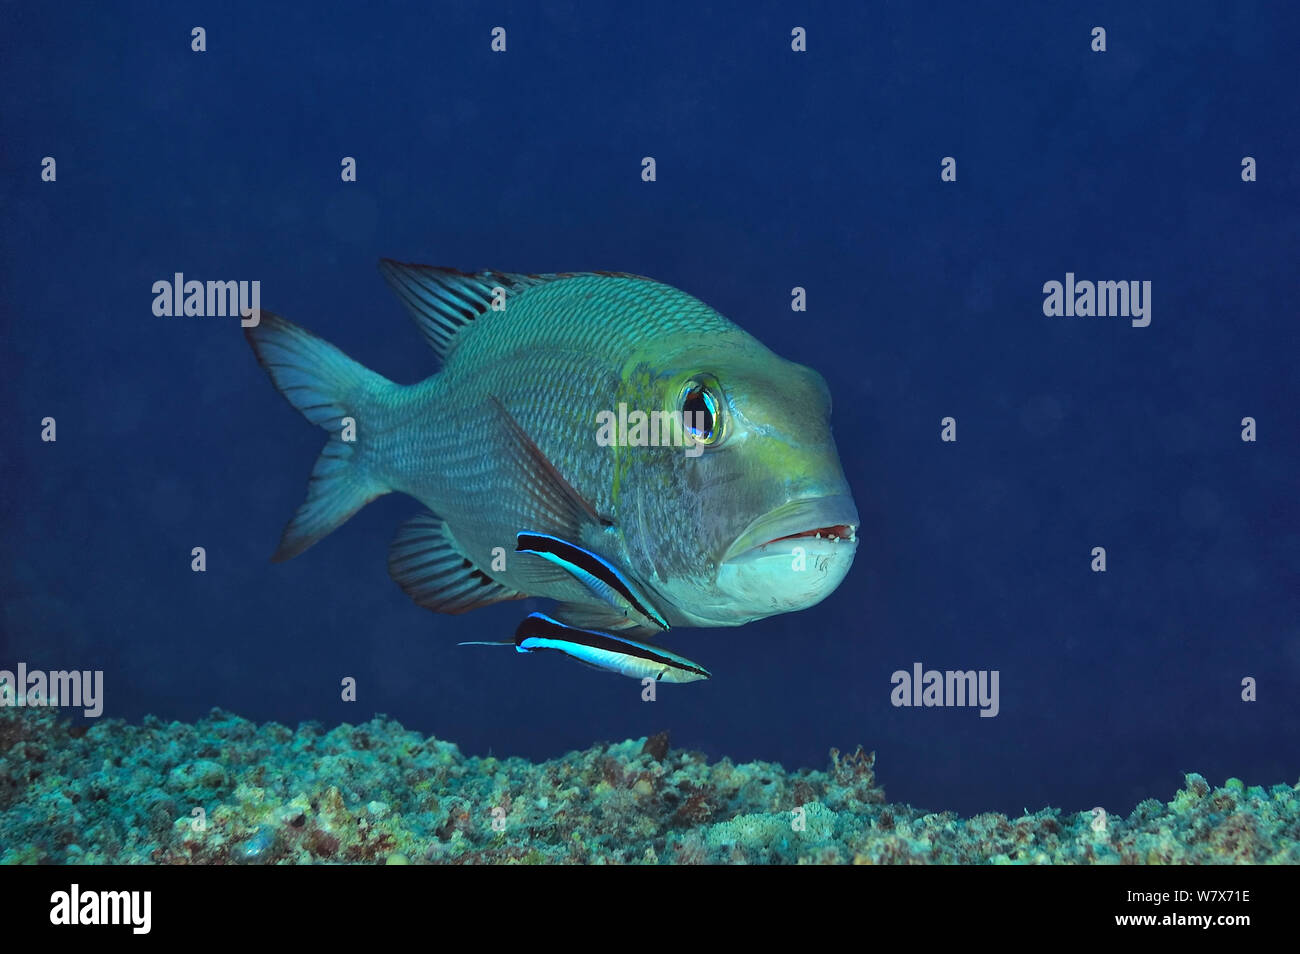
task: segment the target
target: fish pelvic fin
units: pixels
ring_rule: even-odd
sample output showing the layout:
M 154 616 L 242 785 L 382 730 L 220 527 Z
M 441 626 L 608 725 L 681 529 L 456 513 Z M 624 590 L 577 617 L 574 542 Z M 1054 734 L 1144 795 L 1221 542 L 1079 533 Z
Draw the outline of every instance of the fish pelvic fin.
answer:
M 665 628 L 607 605 L 592 605 L 573 602 L 559 602 L 554 606 L 552 615 L 576 627 L 603 631 L 625 635 L 634 635 L 652 639 L 660 635 Z
M 283 318 L 263 310 L 259 324 L 243 328 L 259 362 L 281 394 L 312 423 L 326 430 L 330 436 L 310 476 L 307 497 L 283 532 L 272 561 L 281 562 L 300 554 L 339 526 L 369 502 L 391 490 L 373 476 L 364 459 L 366 425 L 374 418 L 377 396 L 396 385 L 346 356 L 342 351 Z

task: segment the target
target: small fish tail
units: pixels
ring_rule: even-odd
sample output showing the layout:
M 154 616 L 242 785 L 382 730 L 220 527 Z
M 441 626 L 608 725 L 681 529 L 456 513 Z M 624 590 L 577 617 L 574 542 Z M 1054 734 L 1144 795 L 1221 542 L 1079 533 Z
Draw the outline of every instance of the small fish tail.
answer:
M 365 467 L 362 436 L 377 394 L 396 385 L 346 356 L 341 350 L 281 317 L 263 310 L 259 324 L 243 329 L 261 365 L 282 395 L 308 420 L 329 432 L 330 436 L 312 471 L 307 497 L 285 529 L 272 561 L 279 562 L 295 557 L 338 527 L 365 505 L 390 490 Z

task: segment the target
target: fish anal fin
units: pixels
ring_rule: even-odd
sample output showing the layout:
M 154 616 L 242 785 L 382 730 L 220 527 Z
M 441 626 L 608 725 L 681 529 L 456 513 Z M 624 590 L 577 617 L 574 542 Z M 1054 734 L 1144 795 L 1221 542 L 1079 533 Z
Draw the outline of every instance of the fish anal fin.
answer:
M 521 599 L 526 595 L 501 584 L 476 567 L 456 541 L 444 521 L 430 512 L 422 512 L 403 523 L 389 548 L 388 567 L 390 575 L 414 602 L 436 612 L 457 614 L 498 602 Z

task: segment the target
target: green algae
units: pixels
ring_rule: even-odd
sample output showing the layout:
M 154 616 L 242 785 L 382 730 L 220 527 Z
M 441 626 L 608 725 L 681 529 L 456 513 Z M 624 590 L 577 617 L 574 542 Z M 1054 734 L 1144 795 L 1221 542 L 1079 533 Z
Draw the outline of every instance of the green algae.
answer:
M 819 863 L 892 864 L 1063 864 L 1300 863 L 1300 785 L 1247 786 L 1236 778 L 1217 788 L 1192 773 L 1167 804 L 1148 798 L 1126 816 L 1047 809 L 1013 819 L 993 812 L 967 818 L 888 803 L 876 779 L 874 755 L 860 749 L 847 756 L 833 750 L 826 771 L 790 771 L 771 763 L 709 762 L 699 753 L 670 749 L 666 735 L 593 747 L 546 762 L 464 756 L 451 742 L 421 736 L 382 716 L 357 726 L 259 726 L 219 709 L 193 725 L 147 718 L 140 726 L 105 719 L 84 730 L 58 720 L 53 710 L 0 708 L 0 863 L 83 863 L 285 864 L 290 863 L 492 864 Z

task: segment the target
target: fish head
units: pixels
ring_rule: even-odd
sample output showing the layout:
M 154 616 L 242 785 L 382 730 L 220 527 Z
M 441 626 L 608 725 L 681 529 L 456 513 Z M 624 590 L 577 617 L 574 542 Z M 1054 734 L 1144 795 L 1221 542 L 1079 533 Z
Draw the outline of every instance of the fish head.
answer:
M 671 506 L 642 508 L 658 515 L 660 526 L 643 528 L 644 537 L 668 541 L 656 560 L 655 589 L 670 606 L 669 619 L 680 625 L 727 626 L 812 607 L 833 592 L 849 571 L 857 546 L 858 515 L 838 455 L 830 427 L 831 397 L 824 379 L 815 370 L 781 358 L 742 332 L 724 347 L 686 349 L 674 356 L 672 372 L 662 376 L 661 400 L 682 416 L 691 447 L 675 461 Z M 649 485 L 652 492 L 662 491 L 663 483 Z

